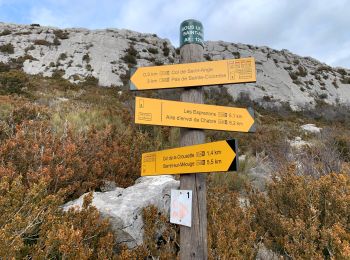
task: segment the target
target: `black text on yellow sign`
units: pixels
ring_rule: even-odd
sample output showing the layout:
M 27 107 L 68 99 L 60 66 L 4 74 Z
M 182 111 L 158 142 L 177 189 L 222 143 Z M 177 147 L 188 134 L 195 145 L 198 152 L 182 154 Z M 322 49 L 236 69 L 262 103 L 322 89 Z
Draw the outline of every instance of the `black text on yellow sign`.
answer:
M 199 173 L 216 172 L 237 171 L 238 167 L 237 140 L 233 139 L 231 140 L 227 140 L 214 142 L 203 144 L 188 146 L 160 151 L 146 153 L 142 154 L 141 176 L 163 175 L 168 174 L 178 174 Z
M 229 107 L 190 103 L 146 98 L 140 97 L 136 97 L 135 104 L 135 123 L 156 125 L 181 127 L 205 129 L 245 132 L 255 132 L 254 115 L 254 111 L 251 109 Z
M 188 87 L 210 85 L 256 82 L 256 71 L 254 58 L 250 57 L 248 58 L 234 59 L 181 64 L 168 65 L 144 67 L 137 68 L 132 74 L 130 81 L 130 90 L 139 90 L 158 89 L 169 88 Z

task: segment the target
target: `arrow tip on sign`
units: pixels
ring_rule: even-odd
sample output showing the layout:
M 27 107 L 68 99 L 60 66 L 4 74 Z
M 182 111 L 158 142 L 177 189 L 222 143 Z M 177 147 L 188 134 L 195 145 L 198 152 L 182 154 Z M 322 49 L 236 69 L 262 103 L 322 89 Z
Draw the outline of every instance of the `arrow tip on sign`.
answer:
M 228 171 L 238 171 L 239 164 L 238 151 L 238 141 L 236 139 L 232 139 L 230 140 L 226 140 L 226 141 L 231 148 L 234 152 L 235 153 L 235 157 L 230 166 L 229 167 Z
M 253 108 L 249 107 L 247 108 L 249 109 L 247 109 L 253 121 L 253 123 L 249 129 L 248 132 L 256 132 L 256 125 L 254 117 L 254 112 Z
M 135 85 L 132 80 L 132 78 L 135 73 L 137 69 L 138 68 L 131 68 L 130 71 L 130 77 L 129 84 L 130 90 L 137 90 L 136 86 Z

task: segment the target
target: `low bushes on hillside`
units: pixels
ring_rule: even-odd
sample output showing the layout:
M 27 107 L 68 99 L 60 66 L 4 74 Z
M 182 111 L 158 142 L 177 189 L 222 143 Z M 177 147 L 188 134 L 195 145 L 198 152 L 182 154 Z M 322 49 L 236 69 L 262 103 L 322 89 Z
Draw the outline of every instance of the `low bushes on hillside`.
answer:
M 61 30 L 54 30 L 53 32 L 56 37 L 60 39 L 68 39 L 69 37 L 69 32 Z
M 0 94 L 4 95 L 5 94 L 19 94 L 23 93 L 23 88 L 29 86 L 28 79 L 28 78 L 25 73 L 18 71 L 13 70 L 15 71 L 9 71 L 1 73 L 0 74 Z
M 346 259 L 350 257 L 350 236 L 349 232 L 350 228 L 349 216 L 350 208 L 350 176 L 348 172 L 337 174 L 331 174 L 325 175 L 317 179 L 309 176 L 304 176 L 295 174 L 295 166 L 290 166 L 287 170 L 280 173 L 274 178 L 272 183 L 268 186 L 267 194 L 254 194 L 250 197 L 253 220 L 252 228 L 257 232 L 257 236 L 262 240 L 267 247 L 280 254 L 286 257 L 294 259 Z
M 0 31 L 0 36 L 4 36 L 9 35 L 12 33 L 9 29 L 4 29 L 1 33 Z
M 62 203 L 62 192 L 50 195 L 47 190 L 47 184 L 44 176 L 37 184 L 34 184 L 29 187 L 23 183 L 21 176 L 14 177 L 14 170 L 8 168 L 6 169 L 0 166 L 0 209 L 2 216 L 0 220 L 0 258 L 5 259 L 93 259 L 105 259 L 113 257 L 114 238 L 109 228 L 109 224 L 107 220 L 101 220 L 100 216 L 96 208 L 90 206 L 92 196 L 85 197 L 83 207 L 81 211 L 77 211 L 72 209 L 64 213 L 60 207 Z
M 121 94 L 85 83 L 75 86 L 61 78 L 52 79 L 28 76 L 22 72 L 6 69 L 0 73 L 0 87 L 9 86 L 0 98 L 0 213 L 0 258 L 37 259 L 133 259 L 154 258 L 177 259 L 179 250 L 179 226 L 170 224 L 168 218 L 153 207 L 144 210 L 145 226 L 144 244 L 132 251 L 114 244 L 114 238 L 107 221 L 103 221 L 95 208 L 90 206 L 91 196 L 86 197 L 82 211 L 63 212 L 60 206 L 67 201 L 75 198 L 88 191 L 99 190 L 104 180 L 111 180 L 123 187 L 131 185 L 140 175 L 141 153 L 177 146 L 179 128 L 143 126 L 135 126 L 132 121 L 133 94 L 120 88 Z M 257 130 L 253 135 L 213 131 L 206 136 L 212 141 L 234 137 L 239 139 L 239 148 L 247 157 L 238 173 L 216 173 L 208 178 L 208 253 L 210 259 L 252 259 L 258 254 L 259 245 L 264 245 L 284 258 L 303 259 L 346 259 L 350 257 L 349 215 L 350 195 L 349 159 L 350 141 L 347 128 L 349 112 L 341 107 L 331 109 L 323 104 L 321 111 L 295 113 L 289 110 L 267 111 L 259 108 L 256 114 Z M 249 187 L 250 180 L 249 171 L 258 164 L 249 160 L 250 156 L 258 159 L 257 153 L 269 162 L 269 169 L 276 174 L 263 193 Z M 228 97 L 225 88 L 207 93 L 207 101 L 211 104 L 232 105 L 233 100 Z M 304 149 L 298 158 L 294 153 L 286 139 L 292 140 L 296 135 L 315 144 Z M 300 123 L 319 121 L 325 135 L 310 135 L 300 131 Z M 237 103 L 244 107 L 255 103 L 243 94 Z M 32 96 L 12 95 L 21 90 L 31 92 Z M 157 92 L 158 98 L 169 96 L 169 92 Z M 325 125 L 330 122 L 334 125 L 329 132 Z
M 13 54 L 14 52 L 14 46 L 10 43 L 2 45 L 0 47 L 0 52 L 6 53 L 9 54 Z
M 14 168 L 16 175 L 22 176 L 23 182 L 29 185 L 38 181 L 41 176 L 45 176 L 48 184 L 48 189 L 50 193 L 55 193 L 62 189 L 66 189 L 65 195 L 69 198 L 74 198 L 82 194 L 90 189 L 97 189 L 102 184 L 103 180 L 112 180 L 116 182 L 118 186 L 126 187 L 133 184 L 134 180 L 139 176 L 140 160 L 141 152 L 149 145 L 147 137 L 128 128 L 124 133 L 118 132 L 114 127 L 108 127 L 101 131 L 92 130 L 84 135 L 76 136 L 67 128 L 62 135 L 55 135 L 50 129 L 50 125 L 44 122 L 33 122 L 26 122 L 16 127 L 15 134 L 9 138 L 4 140 L 0 148 L 0 159 L 4 167 L 11 166 Z
M 38 40 L 34 40 L 34 45 L 51 46 L 50 45 L 52 44 L 46 40 L 42 39 L 36 39 Z

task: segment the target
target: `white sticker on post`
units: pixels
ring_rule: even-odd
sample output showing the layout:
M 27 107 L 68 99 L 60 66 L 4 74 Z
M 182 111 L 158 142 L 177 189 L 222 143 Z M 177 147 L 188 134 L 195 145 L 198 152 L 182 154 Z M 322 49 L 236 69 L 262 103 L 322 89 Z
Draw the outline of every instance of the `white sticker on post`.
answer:
M 170 222 L 172 223 L 186 226 L 191 227 L 192 213 L 192 191 L 190 190 L 171 190 L 171 195 L 170 216 Z

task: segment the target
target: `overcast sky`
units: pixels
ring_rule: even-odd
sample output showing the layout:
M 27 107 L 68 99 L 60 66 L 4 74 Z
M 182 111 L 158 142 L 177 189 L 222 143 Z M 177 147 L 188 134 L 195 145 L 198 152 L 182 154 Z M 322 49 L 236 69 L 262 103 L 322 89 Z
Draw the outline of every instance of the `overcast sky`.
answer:
M 250 44 L 260 46 L 264 45 L 277 49 L 287 49 L 301 56 L 310 56 L 333 66 L 342 66 L 350 69 L 350 1 L 346 0 L 223 0 L 210 1 L 206 0 L 172 0 L 166 1 L 154 0 L 0 0 L 0 21 L 24 24 L 36 23 L 64 28 L 71 27 L 83 27 L 91 29 L 118 28 L 125 28 L 141 32 L 154 33 L 163 38 L 169 38 L 175 47 L 179 45 L 179 26 L 182 21 L 191 18 L 199 20 L 203 23 L 205 40 L 220 40 Z

